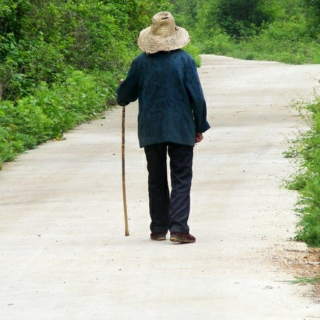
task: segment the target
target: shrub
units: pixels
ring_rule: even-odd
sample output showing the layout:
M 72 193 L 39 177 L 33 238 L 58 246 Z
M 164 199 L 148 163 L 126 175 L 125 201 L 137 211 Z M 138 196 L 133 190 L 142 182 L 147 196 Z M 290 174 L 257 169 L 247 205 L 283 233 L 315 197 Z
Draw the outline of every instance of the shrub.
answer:
M 300 216 L 300 220 L 297 226 L 296 240 L 304 241 L 310 246 L 320 246 L 320 97 L 318 97 L 314 103 L 310 103 L 302 106 L 297 106 L 301 109 L 306 111 L 308 116 L 308 120 L 310 124 L 310 130 L 300 135 L 299 138 L 293 141 L 293 146 L 291 153 L 299 156 L 300 168 L 292 180 L 288 184 L 288 188 L 299 190 L 300 198 L 296 205 L 296 210 Z
M 0 161 L 12 161 L 18 153 L 22 152 L 27 149 L 33 148 L 37 145 L 49 139 L 61 139 L 64 132 L 75 127 L 75 126 L 84 121 L 95 118 L 106 109 L 106 100 L 110 103 L 115 99 L 113 91 L 110 87 L 115 88 L 109 83 L 105 83 L 93 76 L 80 71 L 70 71 L 70 75 L 66 79 L 65 83 L 59 84 L 54 84 L 51 88 L 44 82 L 40 83 L 33 94 L 18 100 L 16 105 L 10 101 L 0 101 L 0 131 L 1 135 L 0 146 Z
M 275 17 L 273 10 L 273 1 L 259 0 L 218 0 L 217 15 L 219 26 L 226 31 L 228 35 L 238 38 L 248 37 L 259 33 L 260 29 L 265 27 L 269 23 L 273 21 Z

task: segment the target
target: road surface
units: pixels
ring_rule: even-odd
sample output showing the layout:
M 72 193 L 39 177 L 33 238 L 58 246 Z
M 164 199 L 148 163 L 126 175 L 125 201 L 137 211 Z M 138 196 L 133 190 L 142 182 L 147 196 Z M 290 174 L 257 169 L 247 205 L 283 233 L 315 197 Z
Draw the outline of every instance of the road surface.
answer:
M 136 129 L 137 103 L 127 107 L 126 139 L 127 191 L 130 236 L 125 238 L 121 184 L 121 108 L 116 108 L 105 113 L 105 118 L 81 125 L 66 135 L 66 140 L 58 142 L 51 141 L 18 157 L 15 162 L 5 164 L 0 174 L 0 320 L 149 320 L 178 319 L 191 320 L 299 320 L 320 318 L 320 305 L 306 296 L 311 288 L 287 283 L 295 276 L 283 268 L 273 259 L 274 251 L 297 246 L 300 250 L 302 245 L 289 241 L 294 236 L 296 217 L 292 210 L 298 194 L 282 188 L 283 181 L 294 171 L 294 166 L 281 154 L 288 149 L 288 139 L 304 124 L 294 109 L 289 107 L 292 99 L 310 99 L 320 77 L 320 65 L 294 66 L 271 62 L 243 61 L 226 57 L 205 55 L 199 71 L 208 106 L 208 118 L 212 128 L 205 135 L 205 140 L 195 147 L 194 174 L 192 192 L 191 233 L 197 237 L 196 244 L 180 245 L 169 242 L 154 242 L 149 239 L 149 226 L 146 163 L 143 150 L 138 147 Z

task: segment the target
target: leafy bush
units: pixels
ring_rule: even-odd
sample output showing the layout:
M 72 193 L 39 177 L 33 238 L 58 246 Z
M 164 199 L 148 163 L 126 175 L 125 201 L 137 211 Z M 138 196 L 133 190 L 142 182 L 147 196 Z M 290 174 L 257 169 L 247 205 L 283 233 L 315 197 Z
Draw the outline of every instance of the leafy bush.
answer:
M 319 37 L 320 25 L 320 0 L 304 0 L 304 1 L 306 5 L 306 14 L 308 18 L 308 25 L 310 32 L 310 33 L 313 37 L 317 39 Z
M 310 246 L 320 246 L 320 97 L 313 103 L 298 105 L 299 110 L 304 110 L 311 128 L 306 132 L 302 134 L 296 139 L 292 143 L 290 154 L 298 157 L 300 165 L 298 171 L 291 181 L 289 181 L 287 187 L 298 191 L 300 195 L 300 199 L 296 205 L 296 210 L 300 216 L 300 220 L 298 224 L 296 239 L 306 242 Z
M 70 71 L 70 75 L 66 79 L 65 83 L 59 84 L 55 84 L 50 87 L 44 82 L 39 85 L 32 95 L 19 99 L 16 105 L 10 101 L 0 101 L 0 161 L 12 161 L 18 153 L 22 152 L 27 149 L 33 148 L 38 144 L 50 139 L 61 139 L 64 132 L 75 127 L 77 125 L 82 122 L 96 117 L 106 109 L 106 100 L 110 103 L 114 100 L 113 88 L 109 90 L 105 83 L 91 75 L 86 74 L 81 71 Z
M 306 20 L 302 18 L 298 21 L 288 20 L 275 22 L 265 29 L 261 31 L 259 35 L 240 41 L 236 41 L 225 33 L 218 29 L 213 31 L 209 31 L 210 37 L 201 42 L 197 43 L 203 53 L 210 53 L 226 55 L 238 58 L 252 60 L 270 60 L 294 64 L 311 63 L 315 63 L 320 60 L 320 56 L 317 42 L 306 36 L 307 28 Z
M 221 28 L 229 35 L 237 38 L 241 38 L 255 35 L 270 22 L 274 21 L 275 15 L 272 9 L 273 9 L 274 2 L 269 0 L 219 0 L 217 6 L 217 20 Z
M 230 54 L 234 48 L 234 44 L 231 39 L 229 35 L 228 35 L 224 32 L 220 30 L 213 30 L 215 31 L 211 31 L 211 37 L 198 44 L 199 47 L 202 53 L 210 54 L 225 55 Z

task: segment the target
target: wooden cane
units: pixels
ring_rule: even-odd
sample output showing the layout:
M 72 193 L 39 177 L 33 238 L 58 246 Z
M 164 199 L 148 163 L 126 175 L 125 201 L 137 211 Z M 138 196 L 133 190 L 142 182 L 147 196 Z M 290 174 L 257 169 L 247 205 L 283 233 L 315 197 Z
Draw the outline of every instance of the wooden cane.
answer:
M 122 110 L 122 179 L 123 199 L 124 214 L 125 222 L 125 236 L 129 236 L 128 218 L 127 211 L 126 193 L 125 174 L 125 108 L 123 105 Z

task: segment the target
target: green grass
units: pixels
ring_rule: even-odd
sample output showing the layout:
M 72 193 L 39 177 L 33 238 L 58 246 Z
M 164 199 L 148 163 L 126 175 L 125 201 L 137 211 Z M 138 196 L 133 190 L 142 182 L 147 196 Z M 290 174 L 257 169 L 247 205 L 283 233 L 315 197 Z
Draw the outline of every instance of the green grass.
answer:
M 320 276 L 315 277 L 311 278 L 307 277 L 296 277 L 295 280 L 288 281 L 291 283 L 294 284 L 316 284 L 320 282 Z

